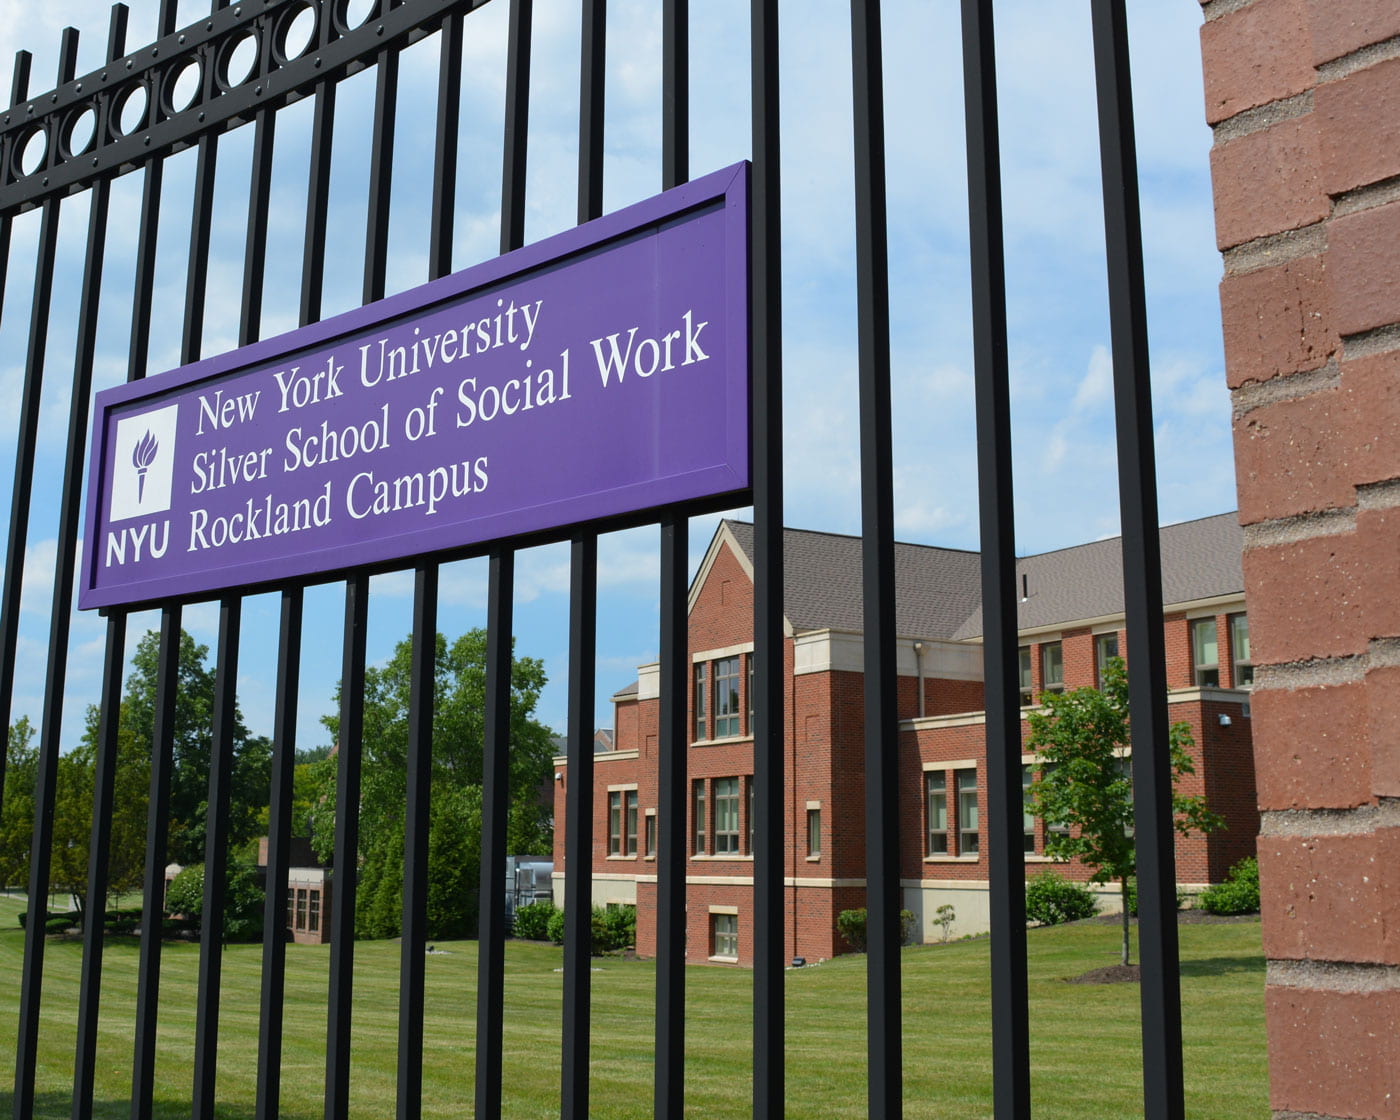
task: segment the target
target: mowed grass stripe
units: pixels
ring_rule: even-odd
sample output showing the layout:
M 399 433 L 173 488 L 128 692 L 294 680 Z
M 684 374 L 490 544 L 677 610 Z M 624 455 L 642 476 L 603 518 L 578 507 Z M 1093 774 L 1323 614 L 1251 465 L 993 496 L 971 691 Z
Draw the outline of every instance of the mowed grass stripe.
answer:
M 1072 985 L 1066 979 L 1116 961 L 1116 926 L 1094 922 L 1029 932 L 1033 1100 L 1038 1120 L 1088 1120 L 1141 1115 L 1139 992 L 1137 985 Z M 1210 1120 L 1255 1117 L 1268 1111 L 1260 927 L 1255 923 L 1182 925 L 1184 1050 L 1189 1115 Z M 964 1120 L 991 1115 L 989 943 L 983 940 L 907 949 L 903 958 L 906 1117 Z M 852 955 L 787 974 L 787 1113 L 791 1118 L 865 1116 L 865 958 Z M 602 1120 L 650 1116 L 655 969 L 651 962 L 604 958 L 593 964 L 592 1115 Z M 748 970 L 696 966 L 687 975 L 687 1098 L 696 1117 L 746 1117 L 750 1112 L 752 975 Z M 562 951 L 552 946 L 512 942 L 506 947 L 505 1114 L 511 1118 L 558 1116 Z M 424 1114 L 431 1117 L 471 1115 L 475 1054 L 476 945 L 445 942 L 428 958 L 424 1056 Z M 399 943 L 357 943 L 352 1062 L 352 1114 L 370 1119 L 393 1115 L 397 1059 Z M 282 1116 L 288 1120 L 317 1120 L 322 1112 L 328 948 L 288 945 Z M 221 995 L 218 1091 L 221 1118 L 251 1118 L 255 1099 L 261 947 L 239 944 L 225 949 Z M 51 940 L 47 945 L 36 1117 L 66 1118 L 69 1114 L 81 948 L 78 940 Z M 188 1116 L 197 992 L 198 946 L 171 942 L 163 950 L 157 1118 Z M 106 944 L 95 1116 L 125 1119 L 129 1107 L 137 961 L 135 941 L 115 938 Z M 0 899 L 0 1107 L 9 1108 L 23 950 L 17 899 Z

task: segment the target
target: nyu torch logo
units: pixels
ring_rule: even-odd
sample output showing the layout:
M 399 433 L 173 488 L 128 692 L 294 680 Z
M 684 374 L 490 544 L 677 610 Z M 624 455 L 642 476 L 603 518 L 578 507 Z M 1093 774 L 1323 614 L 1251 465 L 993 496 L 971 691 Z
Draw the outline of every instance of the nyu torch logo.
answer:
M 111 460 L 109 524 L 141 518 L 145 520 L 107 530 L 103 548 L 106 566 L 122 565 L 164 555 L 169 539 L 169 519 L 151 517 L 171 509 L 177 427 L 179 404 L 172 404 L 162 408 L 118 419 L 115 426 L 113 456 Z

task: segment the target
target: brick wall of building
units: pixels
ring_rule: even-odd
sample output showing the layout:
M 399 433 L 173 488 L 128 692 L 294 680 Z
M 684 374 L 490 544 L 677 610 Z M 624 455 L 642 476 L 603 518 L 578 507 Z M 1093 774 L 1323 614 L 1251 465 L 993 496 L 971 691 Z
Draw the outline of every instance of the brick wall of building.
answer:
M 1246 531 L 1245 571 L 1258 669 L 1253 714 L 1262 826 L 1259 849 L 1263 895 L 1272 1106 L 1280 1116 L 1400 1118 L 1400 880 L 1400 691 L 1400 438 L 1400 23 L 1400 6 L 1390 0 L 1208 0 L 1202 34 L 1207 119 L 1214 129 L 1213 169 L 1218 245 L 1225 259 L 1221 295 L 1228 382 L 1233 395 L 1240 516 Z

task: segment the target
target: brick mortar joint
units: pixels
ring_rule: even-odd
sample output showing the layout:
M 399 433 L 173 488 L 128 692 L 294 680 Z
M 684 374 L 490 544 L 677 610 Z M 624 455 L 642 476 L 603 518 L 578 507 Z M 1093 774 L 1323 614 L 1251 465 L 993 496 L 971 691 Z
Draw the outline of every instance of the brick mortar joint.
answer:
M 1323 960 L 1272 959 L 1266 963 L 1266 985 L 1277 988 L 1324 990 L 1334 992 L 1364 994 L 1379 992 L 1400 991 L 1400 966 Z
M 1243 275 L 1308 257 L 1320 256 L 1327 250 L 1326 219 L 1303 227 L 1262 236 L 1221 251 L 1226 276 Z
M 1343 535 L 1356 531 L 1356 509 L 1337 509 L 1320 511 L 1258 522 L 1244 527 L 1244 549 L 1246 553 L 1255 549 L 1302 543 L 1321 538 Z
M 1256 409 L 1280 403 L 1303 400 L 1322 392 L 1339 388 L 1341 383 L 1340 369 L 1334 356 L 1322 366 L 1274 377 L 1264 381 L 1248 381 L 1231 391 L 1233 419 L 1240 420 Z
M 1343 355 L 1346 360 L 1370 357 L 1400 349 L 1400 323 L 1392 323 L 1355 334 L 1342 336 Z
M 1400 479 L 1390 479 L 1380 482 L 1357 485 L 1356 490 L 1359 509 L 1365 511 L 1376 511 L 1397 508 L 1400 504 Z
M 1257 666 L 1253 690 L 1256 696 L 1267 696 L 1270 692 L 1291 691 L 1306 688 L 1352 685 L 1363 682 L 1367 673 L 1372 669 L 1400 667 L 1400 638 L 1371 639 L 1365 654 Z
M 1400 798 L 1380 798 L 1375 804 L 1359 806 L 1351 809 L 1300 809 L 1266 810 L 1261 814 L 1260 839 L 1273 838 L 1307 839 L 1311 838 L 1372 835 L 1380 829 L 1400 828 Z
M 1319 84 L 1330 83 L 1342 80 L 1355 73 L 1386 61 L 1400 57 L 1400 34 L 1384 40 L 1364 45 L 1349 53 L 1323 63 L 1316 68 Z
M 1250 7 L 1257 0 L 1200 0 L 1204 18 L 1208 22 Z
M 1216 148 L 1238 139 L 1261 132 L 1278 124 L 1304 117 L 1313 112 L 1314 106 L 1313 90 L 1309 89 L 1296 94 L 1242 110 L 1215 123 L 1212 127 L 1213 142 Z

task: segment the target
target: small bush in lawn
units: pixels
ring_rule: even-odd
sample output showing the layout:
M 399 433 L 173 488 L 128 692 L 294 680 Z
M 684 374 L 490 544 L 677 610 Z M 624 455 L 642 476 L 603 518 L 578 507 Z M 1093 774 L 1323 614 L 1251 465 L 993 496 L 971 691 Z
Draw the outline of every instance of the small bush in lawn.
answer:
M 73 927 L 73 923 L 69 916 L 60 916 L 48 918 L 45 923 L 45 930 L 48 935 L 58 935 L 66 933 L 67 930 Z
M 545 900 L 518 906 L 515 912 L 513 926 L 513 935 L 517 938 L 529 940 L 545 940 L 549 938 L 549 926 L 551 918 L 558 912 L 552 901 Z
M 636 936 L 636 907 L 632 905 L 618 905 L 604 911 L 604 926 L 607 942 L 603 950 L 619 950 L 635 946 Z M 596 943 L 597 938 L 595 933 L 595 951 L 600 951 Z
M 1259 912 L 1260 907 L 1258 866 L 1255 857 L 1246 857 L 1231 868 L 1225 882 L 1208 887 L 1199 897 L 1199 903 L 1206 912 L 1219 915 L 1235 915 Z
M 936 909 L 933 922 L 941 928 L 943 943 L 948 943 L 951 927 L 957 919 L 954 906 L 950 904 L 942 904 Z
M 1031 878 L 1026 887 L 1026 918 L 1044 925 L 1052 925 L 1092 917 L 1097 911 L 1097 904 L 1091 892 L 1084 885 L 1070 881 L 1054 871 L 1046 870 Z
M 565 913 L 563 909 L 557 909 L 547 918 L 546 931 L 548 939 L 556 945 L 563 945 L 565 937 Z
M 866 907 L 839 912 L 837 919 L 837 930 L 855 952 L 867 951 L 867 912 Z M 910 910 L 901 910 L 899 914 L 902 945 L 911 943 L 915 929 L 917 919 Z

